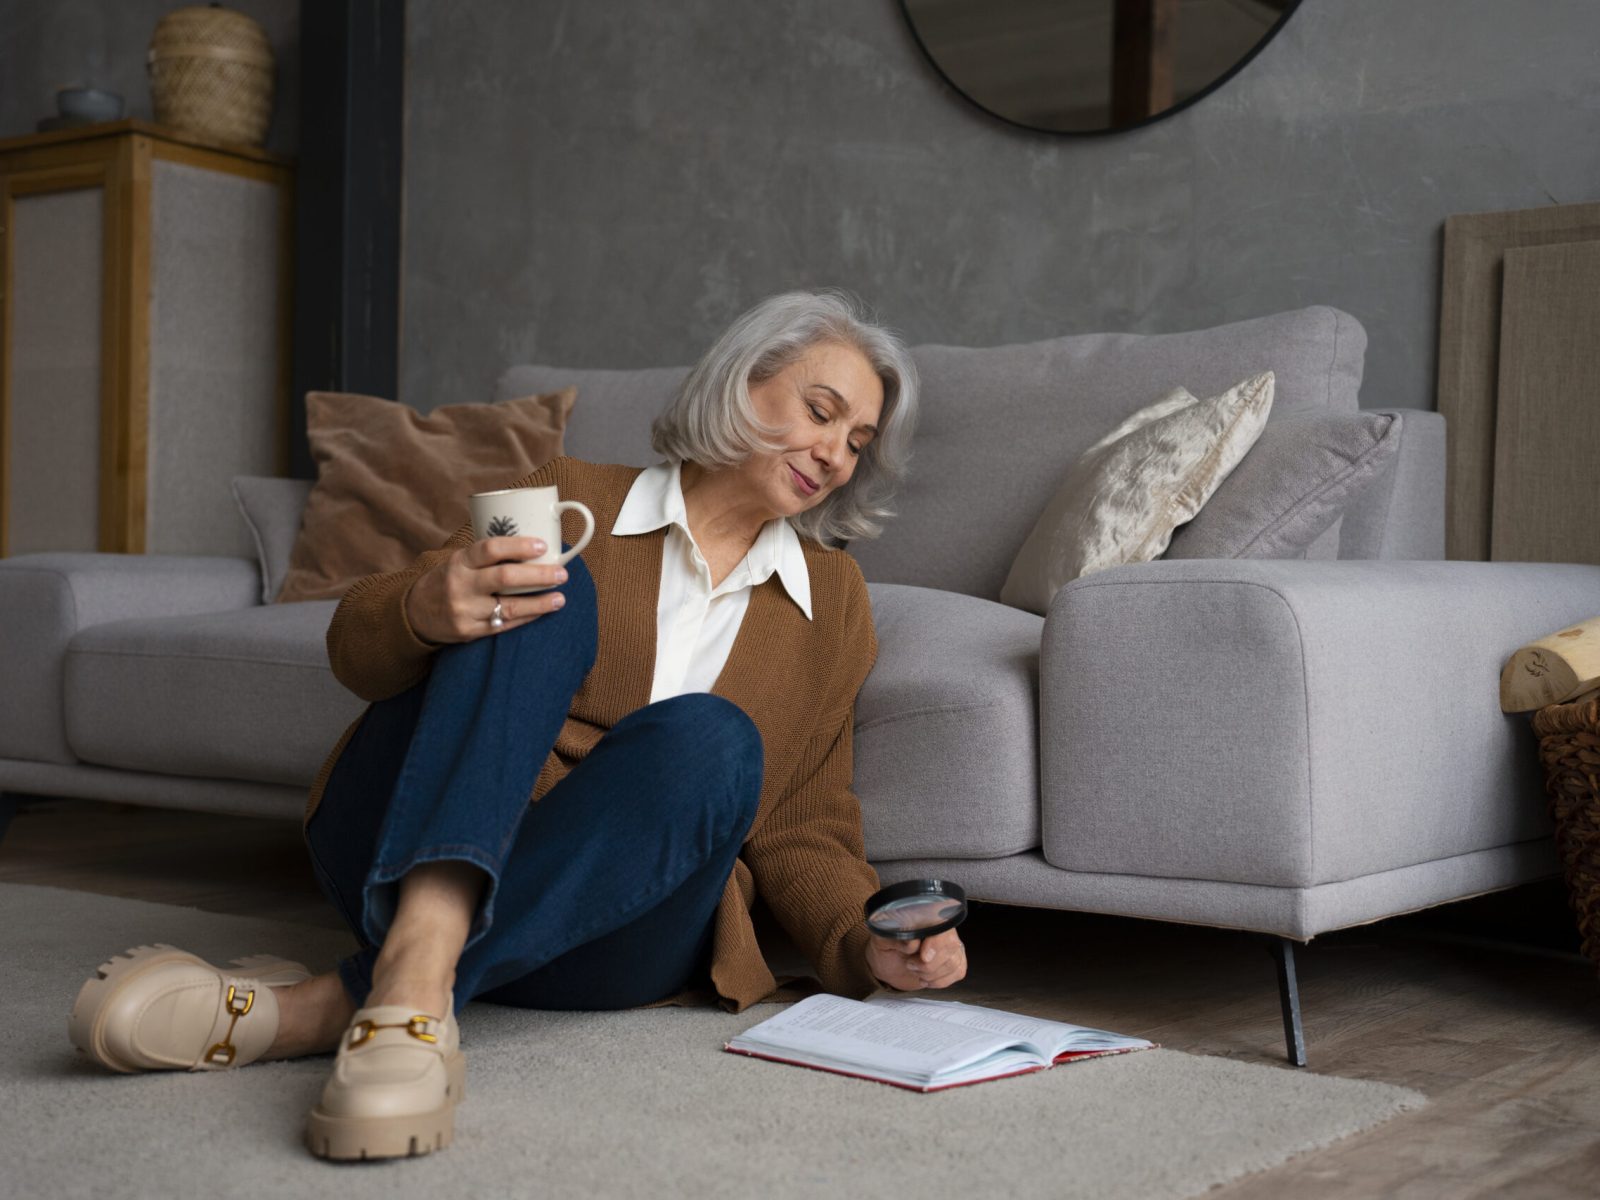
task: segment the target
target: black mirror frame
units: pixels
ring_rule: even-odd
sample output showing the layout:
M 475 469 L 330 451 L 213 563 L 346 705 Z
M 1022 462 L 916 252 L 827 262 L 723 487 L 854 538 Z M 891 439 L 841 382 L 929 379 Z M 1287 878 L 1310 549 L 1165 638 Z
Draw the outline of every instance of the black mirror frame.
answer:
M 924 58 L 944 82 L 966 102 L 989 117 L 1017 129 L 1056 137 L 1077 138 L 1097 138 L 1125 134 L 1151 125 L 1190 107 L 1226 84 L 1247 66 L 1279 33 L 1301 4 L 1301 0 L 1291 0 L 1282 14 L 1250 50 L 1227 71 L 1192 96 L 1160 112 L 1133 123 L 1099 130 L 1058 130 L 1020 122 L 990 109 L 972 97 L 950 77 L 929 50 L 911 16 L 907 0 L 896 0 L 901 16 Z

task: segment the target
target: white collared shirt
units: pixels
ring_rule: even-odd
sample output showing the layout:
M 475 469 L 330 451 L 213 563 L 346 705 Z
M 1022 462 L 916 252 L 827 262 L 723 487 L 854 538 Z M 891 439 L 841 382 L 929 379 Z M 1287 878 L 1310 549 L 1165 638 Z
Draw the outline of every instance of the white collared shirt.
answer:
M 728 658 L 747 609 L 752 589 L 776 573 L 788 595 L 810 621 L 812 617 L 808 567 L 797 535 L 786 519 L 778 518 L 765 523 L 745 558 L 713 589 L 710 570 L 689 529 L 681 486 L 680 463 L 661 463 L 642 472 L 631 487 L 611 531 L 614 536 L 636 535 L 667 527 L 658 602 L 656 652 L 650 703 L 686 693 L 711 691 Z

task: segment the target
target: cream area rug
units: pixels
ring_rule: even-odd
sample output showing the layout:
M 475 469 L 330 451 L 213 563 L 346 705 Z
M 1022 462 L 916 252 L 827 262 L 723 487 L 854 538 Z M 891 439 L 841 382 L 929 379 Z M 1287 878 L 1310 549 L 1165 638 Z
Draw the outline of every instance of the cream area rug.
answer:
M 0 1195 L 40 1199 L 52 1197 L 381 1197 L 788 1198 L 916 1195 L 919 1200 L 992 1196 L 1150 1200 L 1187 1197 L 1362 1130 L 1424 1103 L 1420 1094 L 1398 1087 L 1160 1050 L 1135 1053 L 929 1095 L 724 1053 L 724 1039 L 779 1010 L 763 1004 L 736 1016 L 716 1010 L 659 1009 L 612 1013 L 542 1013 L 477 1003 L 460 1017 L 470 1077 L 453 1147 L 423 1159 L 336 1166 L 311 1159 L 301 1144 L 304 1115 L 318 1096 L 332 1056 L 204 1074 L 112 1075 L 77 1054 L 66 1037 L 66 1017 L 76 990 L 102 959 L 136 944 L 162 940 L 215 960 L 270 950 L 326 970 L 350 943 L 336 931 L 14 883 L 0 892 Z

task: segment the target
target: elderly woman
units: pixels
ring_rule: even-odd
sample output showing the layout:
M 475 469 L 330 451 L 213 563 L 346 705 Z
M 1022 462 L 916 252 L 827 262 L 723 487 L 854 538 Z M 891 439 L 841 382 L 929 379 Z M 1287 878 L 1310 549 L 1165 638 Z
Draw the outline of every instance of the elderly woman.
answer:
M 557 459 L 519 482 L 587 503 L 597 534 L 569 568 L 532 563 L 547 547 L 522 536 L 473 540 L 470 525 L 403 571 L 360 579 L 341 601 L 327 636 L 335 676 L 371 705 L 335 746 L 310 793 L 305 834 L 317 877 L 362 944 L 335 972 L 313 978 L 301 965 L 258 956 L 218 968 L 172 947 L 141 947 L 104 965 L 82 989 L 71 1020 L 72 1040 L 113 1070 L 210 1069 L 338 1049 L 332 1075 L 307 1123 L 312 1152 L 341 1160 L 421 1154 L 449 1143 L 465 1073 L 455 1015 L 469 999 L 546 1009 L 619 1009 L 712 992 L 736 1012 L 779 990 L 753 933 L 751 906 L 763 900 L 833 993 L 946 987 L 965 975 L 965 952 L 955 930 L 916 943 L 876 939 L 862 919 L 877 878 L 864 856 L 859 805 L 851 790 L 853 705 L 877 651 L 866 587 L 853 559 L 829 543 L 875 535 L 907 456 L 916 407 L 915 372 L 902 345 L 837 293 L 774 296 L 735 321 L 697 366 L 652 429 L 661 464 L 644 470 Z

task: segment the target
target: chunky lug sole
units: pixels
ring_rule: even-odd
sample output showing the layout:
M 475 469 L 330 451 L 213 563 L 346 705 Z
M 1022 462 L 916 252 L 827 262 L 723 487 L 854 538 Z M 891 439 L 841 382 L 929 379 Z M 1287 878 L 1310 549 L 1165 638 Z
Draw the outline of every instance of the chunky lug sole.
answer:
M 93 976 L 79 990 L 69 1017 L 69 1035 L 73 1044 L 107 1068 L 122 1073 L 135 1073 L 151 1069 L 119 1059 L 106 1047 L 104 1017 L 115 992 L 140 976 L 173 961 L 193 962 L 193 956 L 164 943 L 132 948 L 102 963 Z M 255 955 L 229 960 L 237 975 L 255 979 L 269 987 L 296 983 L 309 977 L 309 972 L 301 965 L 273 955 Z
M 309 1115 L 306 1130 L 307 1146 L 316 1157 L 335 1160 L 364 1160 L 425 1155 L 448 1146 L 452 1140 L 455 1108 L 464 1097 L 466 1074 L 465 1054 L 459 1051 L 445 1060 L 448 1079 L 445 1105 L 430 1113 L 377 1118 L 342 1117 L 325 1114 L 318 1105 Z

